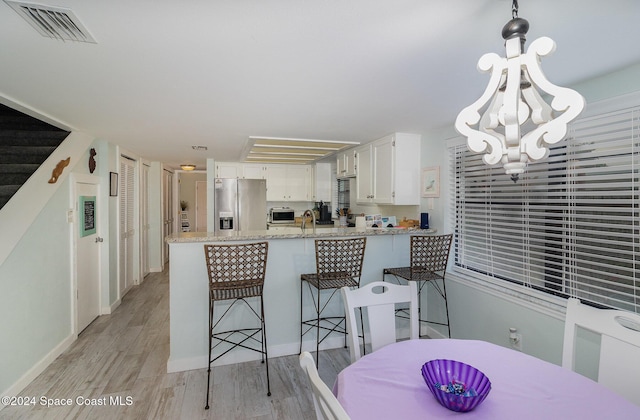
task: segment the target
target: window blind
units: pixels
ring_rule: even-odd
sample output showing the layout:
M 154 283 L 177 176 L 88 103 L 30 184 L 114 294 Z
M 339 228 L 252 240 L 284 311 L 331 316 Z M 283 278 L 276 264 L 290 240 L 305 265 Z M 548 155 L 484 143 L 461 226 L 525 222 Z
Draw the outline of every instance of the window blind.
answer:
M 634 107 L 578 120 L 571 125 L 567 139 L 552 148 L 548 159 L 530 165 L 517 183 L 513 182 L 500 166 L 488 167 L 482 160 L 482 155 L 467 151 L 466 143 L 449 147 L 451 190 L 451 221 L 455 236 L 453 257 L 456 268 L 485 279 L 494 278 L 563 297 L 574 296 L 600 305 L 640 312 L 640 283 L 638 265 L 640 241 L 640 186 L 638 173 L 640 165 L 640 107 Z

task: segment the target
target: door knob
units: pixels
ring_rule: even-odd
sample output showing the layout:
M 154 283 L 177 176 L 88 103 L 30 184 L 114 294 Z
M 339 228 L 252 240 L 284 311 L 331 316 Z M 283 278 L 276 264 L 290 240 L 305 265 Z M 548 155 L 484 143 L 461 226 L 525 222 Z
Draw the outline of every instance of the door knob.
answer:
M 96 237 L 95 242 L 95 243 L 99 243 L 103 242 L 104 239 L 100 237 Z

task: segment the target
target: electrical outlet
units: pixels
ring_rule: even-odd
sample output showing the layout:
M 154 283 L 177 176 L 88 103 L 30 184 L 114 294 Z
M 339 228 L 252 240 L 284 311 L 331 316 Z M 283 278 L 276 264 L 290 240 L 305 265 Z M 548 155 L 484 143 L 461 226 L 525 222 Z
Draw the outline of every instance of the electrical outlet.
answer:
M 509 328 L 509 339 L 511 347 L 516 350 L 521 351 L 522 351 L 522 334 L 518 333 L 516 328 L 511 327 L 513 328 Z
M 515 339 L 514 337 L 511 341 L 511 345 L 513 349 L 520 351 L 522 351 L 522 335 L 520 334 L 515 334 Z

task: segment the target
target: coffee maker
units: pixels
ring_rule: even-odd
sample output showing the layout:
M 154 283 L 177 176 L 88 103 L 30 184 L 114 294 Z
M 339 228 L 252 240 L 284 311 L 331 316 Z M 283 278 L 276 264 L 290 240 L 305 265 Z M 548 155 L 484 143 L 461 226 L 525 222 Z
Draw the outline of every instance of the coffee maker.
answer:
M 319 211 L 319 217 L 317 221 L 318 224 L 331 224 L 333 223 L 331 215 L 331 210 L 330 206 L 329 206 L 322 201 L 321 201 L 317 203 L 316 204 Z

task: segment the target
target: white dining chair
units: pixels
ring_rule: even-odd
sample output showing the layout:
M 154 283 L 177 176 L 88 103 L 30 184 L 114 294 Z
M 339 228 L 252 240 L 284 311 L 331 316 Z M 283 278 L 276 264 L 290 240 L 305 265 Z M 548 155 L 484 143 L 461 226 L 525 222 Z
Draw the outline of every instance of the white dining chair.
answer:
M 609 309 L 599 309 L 583 304 L 577 298 L 569 298 L 567 304 L 562 359 L 562 366 L 575 371 L 576 335 L 579 327 L 600 335 L 600 352 L 597 382 L 623 396 L 636 404 L 640 405 L 640 342 L 640 315 L 626 311 Z
M 410 339 L 419 339 L 417 289 L 416 282 L 410 282 L 406 285 L 400 285 L 392 283 L 379 281 L 369 283 L 356 289 L 345 287 L 341 288 L 347 321 L 347 327 L 350 346 L 351 363 L 357 361 L 361 356 L 356 319 L 356 308 L 366 309 L 368 320 L 371 350 L 375 351 L 384 346 L 397 341 L 397 335 L 395 309 L 395 303 L 409 303 L 409 333 Z
M 317 369 L 312 356 L 309 352 L 305 351 L 300 354 L 299 360 L 301 366 L 307 375 L 312 389 L 312 397 L 316 414 L 317 420 L 351 420 L 346 412 L 332 392 L 319 376 Z

